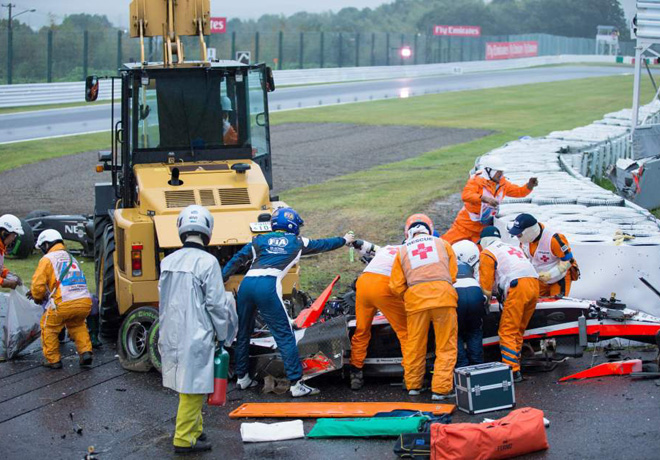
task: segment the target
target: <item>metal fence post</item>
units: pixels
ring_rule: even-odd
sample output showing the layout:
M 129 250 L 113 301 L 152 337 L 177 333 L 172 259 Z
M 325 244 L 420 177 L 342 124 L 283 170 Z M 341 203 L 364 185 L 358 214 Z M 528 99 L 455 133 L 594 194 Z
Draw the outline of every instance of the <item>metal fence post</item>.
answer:
M 370 62 L 371 66 L 375 66 L 375 33 L 372 33 L 371 36 L 371 43 L 370 58 Z
M 340 31 L 338 38 L 338 67 L 342 67 L 343 63 L 343 35 Z
M 12 84 L 13 70 L 13 31 L 11 21 L 9 21 L 8 24 L 8 30 L 7 28 L 8 33 L 7 38 L 8 38 L 7 45 L 7 84 Z M 10 9 L 9 13 L 11 17 L 11 2 L 9 6 Z
M 324 66 L 324 32 L 321 32 L 320 35 L 320 68 L 323 68 Z
M 413 59 L 413 62 L 416 66 L 418 63 L 417 53 L 418 49 L 418 38 L 419 34 L 415 32 L 414 39 Z
M 255 33 L 255 62 L 259 63 L 260 45 L 260 36 L 258 31 L 256 32 Z
M 302 69 L 304 68 L 304 32 L 300 32 L 299 43 L 299 68 Z
M 360 33 L 357 33 L 355 39 L 355 67 L 360 67 L 359 60 L 360 38 Z
M 386 65 L 389 66 L 390 64 L 390 35 L 389 31 L 386 35 Z
M 404 59 L 400 49 L 402 49 L 404 45 L 405 35 L 403 34 L 401 34 L 401 43 L 399 51 L 400 61 L 400 65 L 403 66 L 404 64 Z
M 52 82 L 52 75 L 53 53 L 53 29 L 48 30 L 47 37 L 47 82 Z
M 87 79 L 88 73 L 88 62 L 89 40 L 89 34 L 87 30 L 85 30 L 83 36 L 83 80 Z
M 118 29 L 117 34 L 117 69 L 120 69 L 122 65 L 122 59 L 123 61 L 122 52 L 122 31 Z M 148 61 L 149 61 L 149 55 L 144 58 Z
M 282 70 L 283 49 L 283 31 L 279 31 L 278 46 L 278 70 Z
M 235 59 L 236 49 L 236 32 L 234 31 L 232 32 L 231 41 L 231 54 L 229 58 L 230 59 L 232 60 Z

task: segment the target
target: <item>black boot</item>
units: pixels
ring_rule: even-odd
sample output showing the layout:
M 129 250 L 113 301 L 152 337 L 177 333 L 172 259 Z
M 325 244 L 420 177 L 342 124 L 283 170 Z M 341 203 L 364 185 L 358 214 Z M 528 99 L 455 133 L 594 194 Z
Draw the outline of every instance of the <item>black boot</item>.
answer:
M 363 373 L 362 369 L 355 368 L 351 368 L 350 375 L 350 385 L 351 389 L 356 391 L 361 389 L 363 387 L 364 383 Z
M 81 367 L 90 367 L 93 361 L 93 356 L 92 352 L 84 352 L 79 358 L 79 363 Z
M 174 446 L 175 453 L 188 453 L 208 451 L 212 450 L 212 444 L 207 441 L 201 441 L 199 438 L 195 444 L 196 445 L 183 447 L 178 446 Z
M 525 380 L 520 371 L 517 371 L 513 373 L 513 379 L 514 383 L 519 383 Z
M 94 349 L 96 349 L 102 346 L 102 344 L 99 338 L 99 315 L 91 315 L 87 317 L 87 326 L 89 333 L 91 342 Z
M 63 365 L 62 365 L 61 361 L 55 362 L 56 363 L 51 363 L 46 360 L 45 359 L 42 363 L 43 366 L 46 367 L 53 369 L 62 369 Z

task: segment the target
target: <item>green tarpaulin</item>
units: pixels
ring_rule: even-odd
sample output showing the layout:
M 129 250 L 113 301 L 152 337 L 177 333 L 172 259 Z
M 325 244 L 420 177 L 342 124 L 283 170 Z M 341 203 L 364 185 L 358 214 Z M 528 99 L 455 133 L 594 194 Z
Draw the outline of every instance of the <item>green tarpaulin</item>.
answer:
M 314 438 L 337 437 L 363 437 L 382 436 L 397 437 L 403 433 L 414 433 L 419 431 L 422 425 L 429 418 L 425 416 L 416 416 L 412 417 L 386 417 L 364 418 L 350 418 L 346 419 L 324 418 L 318 419 L 316 424 L 307 436 Z

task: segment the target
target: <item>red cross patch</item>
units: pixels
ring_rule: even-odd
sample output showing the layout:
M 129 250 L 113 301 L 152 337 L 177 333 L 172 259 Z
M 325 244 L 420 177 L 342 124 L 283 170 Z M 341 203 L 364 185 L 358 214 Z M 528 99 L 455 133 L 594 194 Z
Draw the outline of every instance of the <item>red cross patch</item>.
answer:
M 415 250 L 412 251 L 412 255 L 418 257 L 422 259 L 427 259 L 428 257 L 427 253 L 432 252 L 433 248 L 429 246 L 427 246 L 423 243 L 420 243 Z
M 388 253 L 393 256 L 397 254 L 398 250 L 395 248 L 389 248 Z
M 540 260 L 544 262 L 545 263 L 549 261 L 551 259 L 546 255 L 544 253 L 544 255 L 540 257 Z

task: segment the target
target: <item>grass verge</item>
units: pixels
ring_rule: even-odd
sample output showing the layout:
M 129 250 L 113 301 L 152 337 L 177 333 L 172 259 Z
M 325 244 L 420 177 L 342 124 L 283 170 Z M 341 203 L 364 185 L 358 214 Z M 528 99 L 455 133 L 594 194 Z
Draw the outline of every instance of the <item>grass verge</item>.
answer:
M 415 125 L 487 129 L 497 131 L 493 135 L 463 144 L 451 146 L 410 159 L 331 179 L 320 184 L 291 190 L 280 194 L 285 201 L 298 209 L 306 220 L 305 235 L 312 237 L 340 235 L 351 228 L 361 237 L 381 244 L 401 240 L 403 223 L 408 214 L 428 209 L 429 204 L 460 191 L 467 178 L 467 173 L 477 157 L 523 135 L 542 136 L 552 131 L 568 129 L 588 124 L 607 113 L 629 106 L 632 89 L 632 76 L 610 77 L 441 94 L 415 98 L 352 104 L 278 113 L 273 116 L 274 123 L 344 123 L 390 125 Z M 345 251 L 307 258 L 304 264 L 302 287 L 316 294 L 330 281 L 336 272 L 342 274 L 344 283 L 336 292 L 346 287 L 363 268 L 360 262 L 349 263 Z M 650 100 L 652 88 L 644 86 L 642 100 Z
M 110 137 L 109 133 L 94 133 L 56 138 L 45 140 L 39 140 L 0 145 L 0 171 L 4 171 L 48 159 L 90 151 L 106 149 L 110 148 Z
M 425 211 L 429 204 L 460 191 L 476 157 L 523 135 L 540 136 L 556 130 L 570 129 L 587 124 L 609 112 L 629 106 L 632 92 L 632 76 L 615 76 L 483 90 L 457 92 L 403 99 L 351 104 L 276 113 L 271 116 L 273 124 L 296 123 L 344 123 L 386 125 L 417 125 L 443 127 L 478 128 L 496 131 L 493 135 L 463 144 L 446 147 L 406 160 L 335 178 L 319 184 L 290 190 L 281 194 L 282 198 L 301 212 L 306 221 L 305 234 L 310 237 L 340 235 L 352 229 L 361 237 L 381 244 L 401 240 L 403 223 L 408 214 Z M 364 267 L 360 262 L 348 263 L 348 256 L 343 249 L 333 253 L 306 258 L 304 262 L 302 288 L 317 294 L 339 272 L 343 277 L 343 285 L 335 290 L 340 293 Z M 45 143 L 36 141 L 40 148 L 31 148 L 32 161 L 64 154 L 107 147 L 107 134 L 82 136 L 65 150 L 61 142 L 74 141 L 72 137 L 49 141 L 52 147 L 48 154 L 41 151 Z M 12 157 L 0 147 L 0 169 L 9 169 L 3 161 Z M 648 85 L 642 88 L 642 101 L 651 100 L 652 88 Z M 7 261 L 10 269 L 15 261 Z

